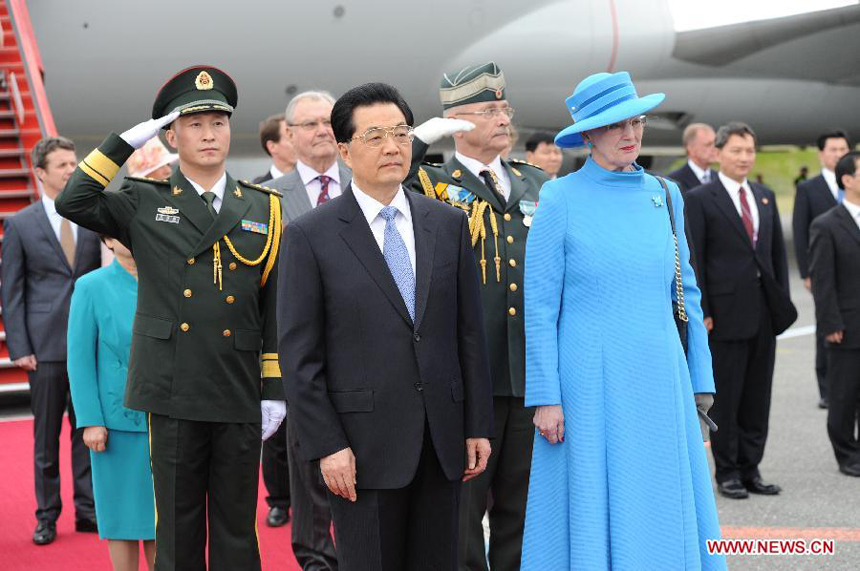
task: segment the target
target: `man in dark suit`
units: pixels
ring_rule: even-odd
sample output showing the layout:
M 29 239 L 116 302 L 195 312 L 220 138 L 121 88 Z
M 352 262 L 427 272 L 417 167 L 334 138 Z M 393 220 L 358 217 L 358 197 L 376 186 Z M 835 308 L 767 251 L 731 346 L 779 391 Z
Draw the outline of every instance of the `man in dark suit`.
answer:
M 818 138 L 817 143 L 822 170 L 820 175 L 797 185 L 793 213 L 793 238 L 798 268 L 807 290 L 811 290 L 811 281 L 809 266 L 810 225 L 814 219 L 835 206 L 840 202 L 843 191 L 839 188 L 834 171 L 838 160 L 850 150 L 850 144 L 845 131 L 837 130 L 823 134 Z M 820 327 L 816 330 L 816 350 L 815 367 L 820 396 L 819 408 L 827 408 L 828 404 L 826 376 L 827 376 L 827 355 L 823 333 Z
M 43 190 L 41 199 L 6 220 L 3 244 L 3 260 L 0 269 L 0 288 L 9 355 L 15 365 L 27 371 L 34 417 L 36 510 L 38 524 L 32 540 L 39 545 L 51 543 L 56 535 L 56 521 L 61 511 L 59 464 L 59 439 L 64 411 L 68 409 L 72 435 L 72 462 L 77 531 L 96 531 L 89 453 L 82 440 L 82 431 L 76 430 L 75 415 L 69 396 L 69 383 L 66 368 L 66 338 L 70 301 L 75 279 L 101 266 L 98 236 L 58 215 L 53 202 L 75 169 L 77 162 L 74 144 L 63 136 L 40 140 L 32 150 L 32 163 Z
M 715 179 L 717 174 L 709 165 L 714 162 L 716 152 L 714 144 L 715 138 L 715 132 L 711 126 L 703 123 L 692 123 L 685 128 L 682 135 L 682 141 L 688 157 L 687 163 L 679 169 L 667 174 L 667 177 L 675 181 L 684 193 L 700 185 L 708 183 Z
M 694 246 L 705 324 L 708 331 L 717 391 L 711 415 L 720 429 L 711 436 L 719 492 L 729 498 L 742 499 L 753 493 L 772 495 L 780 493 L 780 486 L 763 482 L 758 467 L 763 456 L 767 434 L 775 350 L 775 323 L 782 327 L 785 320 L 779 301 L 789 304 L 786 252 L 774 193 L 765 186 L 747 181 L 747 176 L 755 162 L 755 136 L 750 127 L 742 123 L 729 123 L 718 130 L 715 143 L 719 153 L 720 170 L 716 180 L 692 190 L 685 195 L 688 225 Z
M 261 146 L 268 156 L 272 158 L 272 163 L 268 171 L 254 178 L 252 182 L 256 184 L 260 184 L 282 176 L 294 170 L 296 162 L 296 156 L 283 114 L 274 114 L 260 123 L 260 134 Z
M 351 178 L 349 170 L 339 165 L 337 159 L 338 152 L 330 120 L 334 98 L 326 92 L 308 91 L 296 95 L 288 104 L 285 115 L 290 126 L 288 133 L 297 157 L 296 168 L 288 174 L 266 183 L 283 194 L 284 224 L 288 224 L 313 208 L 341 194 L 341 189 L 348 185 Z M 331 515 L 326 489 L 321 479 L 318 462 L 309 462 L 301 458 L 297 434 L 288 414 L 287 420 L 275 435 L 263 445 L 263 471 L 266 484 L 270 491 L 277 485 L 288 485 L 292 508 L 291 542 L 293 554 L 304 571 L 334 571 L 338 569 L 335 548 L 331 533 Z M 272 483 L 275 474 L 280 479 Z
M 818 326 L 827 344 L 828 360 L 827 383 L 830 400 L 827 427 L 840 471 L 849 476 L 860 477 L 860 442 L 857 437 L 858 417 L 860 410 L 860 286 L 860 180 L 857 165 L 860 160 L 860 152 L 852 151 L 843 156 L 835 165 L 836 180 L 844 198 L 841 204 L 815 219 L 811 225 L 810 270 Z
M 298 432 L 299 449 L 305 461 L 319 459 L 334 518 L 339 563 L 342 570 L 403 571 L 422 569 L 454 571 L 457 565 L 457 527 L 460 480 L 474 477 L 486 468 L 493 428 L 492 397 L 478 282 L 465 213 L 402 189 L 410 166 L 413 114 L 398 92 L 389 85 L 374 83 L 348 90 L 334 105 L 331 121 L 342 159 L 353 171 L 353 180 L 343 194 L 287 225 L 279 292 L 279 340 L 292 425 Z

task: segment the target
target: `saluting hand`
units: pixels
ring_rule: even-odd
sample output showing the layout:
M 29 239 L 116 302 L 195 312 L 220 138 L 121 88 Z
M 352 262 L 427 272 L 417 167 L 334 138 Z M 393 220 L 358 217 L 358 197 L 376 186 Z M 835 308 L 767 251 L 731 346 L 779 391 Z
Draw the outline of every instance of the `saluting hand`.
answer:
M 533 423 L 541 436 L 545 438 L 552 444 L 564 441 L 564 435 L 565 431 L 564 424 L 564 413 L 561 405 L 544 405 L 536 407 Z
M 84 444 L 94 452 L 103 452 L 106 448 L 106 444 L 108 433 L 107 429 L 102 426 L 94 426 L 84 428 L 82 437 Z
M 333 494 L 337 495 L 353 502 L 357 501 L 356 484 L 356 468 L 355 457 L 351 449 L 347 447 L 320 460 L 320 468 L 325 484 Z
M 465 482 L 483 473 L 486 469 L 491 452 L 491 446 L 487 438 L 466 438 L 467 464 L 462 481 Z
M 430 145 L 441 139 L 452 135 L 459 132 L 465 132 L 472 131 L 476 125 L 466 120 L 450 118 L 434 117 L 414 128 L 414 136 L 426 144 Z
M 151 119 L 143 122 L 122 133 L 120 137 L 134 149 L 139 149 L 149 140 L 155 136 L 162 127 L 174 121 L 179 115 L 179 111 L 175 111 L 167 115 L 157 119 Z

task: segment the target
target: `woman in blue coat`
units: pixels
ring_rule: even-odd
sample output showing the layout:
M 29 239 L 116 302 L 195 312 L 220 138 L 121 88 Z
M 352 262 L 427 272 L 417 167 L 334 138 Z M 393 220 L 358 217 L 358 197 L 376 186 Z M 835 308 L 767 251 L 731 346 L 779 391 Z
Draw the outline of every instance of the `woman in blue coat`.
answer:
M 71 302 L 68 330 L 68 369 L 72 399 L 78 418 L 78 427 L 84 427 L 83 440 L 90 449 L 96 512 L 100 537 L 108 540 L 109 555 L 115 571 L 138 570 L 139 541 L 143 540 L 144 555 L 151 570 L 154 558 L 154 510 L 152 477 L 150 471 L 145 417 L 143 413 L 123 407 L 137 294 L 137 276 L 135 264 L 128 249 L 112 238 L 104 238 L 105 244 L 113 251 L 115 259 L 111 264 L 81 277 L 76 283 Z
M 646 112 L 663 101 L 663 93 L 639 98 L 627 72 L 594 74 L 581 82 L 566 103 L 576 123 L 555 137 L 559 147 L 589 146 L 590 154 L 581 170 L 544 185 L 528 237 L 525 266 L 526 406 L 536 406 L 534 443 L 521 570 L 673 570 L 726 569 L 725 558 L 708 554 L 705 540 L 721 538 L 696 402 L 706 411 L 715 391 L 700 301 L 684 232 L 683 201 L 677 186 L 668 180 L 677 235 L 683 298 L 687 314 L 689 350 L 686 359 L 673 316 L 672 302 L 676 300 L 676 250 L 664 188 L 635 162 L 640 152 Z

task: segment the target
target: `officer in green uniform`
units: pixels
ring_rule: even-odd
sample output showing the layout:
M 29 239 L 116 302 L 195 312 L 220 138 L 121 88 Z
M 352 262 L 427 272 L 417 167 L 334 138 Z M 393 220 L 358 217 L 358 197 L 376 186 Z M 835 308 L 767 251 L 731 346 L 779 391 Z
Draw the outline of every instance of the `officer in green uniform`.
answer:
M 276 329 L 277 258 L 281 229 L 279 195 L 270 189 L 232 179 L 224 168 L 230 141 L 230 118 L 238 97 L 233 79 L 214 67 L 200 66 L 180 71 L 160 89 L 150 119 L 119 135 L 112 134 L 82 161 L 55 202 L 58 213 L 80 225 L 118 239 L 131 250 L 139 270 L 139 288 L 125 405 L 147 412 L 156 507 L 156 570 L 206 569 L 205 547 L 209 531 L 209 569 L 260 570 L 261 564 L 255 525 L 261 441 L 274 432 L 285 416 L 284 390 L 278 365 Z M 128 157 L 161 129 L 179 155 L 179 167 L 166 181 L 127 177 L 118 192 L 104 190 Z
M 433 140 L 458 129 L 451 119 L 465 120 L 475 124 L 474 130 L 454 132 L 455 156 L 442 165 L 423 164 L 413 172 L 409 182 L 411 189 L 446 202 L 468 213 L 481 290 L 494 393 L 496 437 L 491 442 L 493 451 L 486 472 L 463 485 L 460 518 L 460 567 L 472 571 L 487 569 L 481 520 L 488 507 L 488 494 L 492 493 L 492 506 L 489 511 L 490 531 L 489 562 L 493 571 L 519 570 L 534 430 L 532 422 L 534 409 L 524 407 L 525 347 L 523 312 L 523 267 L 527 233 L 538 199 L 539 189 L 548 178 L 538 167 L 520 161 L 500 159 L 500 153 L 510 144 L 509 128 L 513 112 L 505 97 L 505 79 L 500 69 L 491 62 L 484 65 L 467 67 L 442 78 L 440 94 L 446 120 L 437 120 L 438 126 L 428 122 L 416 129 L 413 154 L 422 157 Z

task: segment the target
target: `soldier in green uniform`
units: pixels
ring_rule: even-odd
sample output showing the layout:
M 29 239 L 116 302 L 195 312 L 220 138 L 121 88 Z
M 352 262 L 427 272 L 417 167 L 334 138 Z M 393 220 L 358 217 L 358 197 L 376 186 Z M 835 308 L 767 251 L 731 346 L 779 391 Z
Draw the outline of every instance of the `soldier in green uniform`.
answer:
M 233 79 L 214 67 L 200 66 L 180 71 L 160 89 L 150 119 L 119 135 L 112 134 L 80 163 L 55 203 L 59 214 L 87 228 L 117 239 L 131 250 L 139 269 L 139 288 L 125 405 L 147 412 L 156 508 L 156 570 L 206 569 L 205 548 L 209 531 L 209 569 L 260 570 L 261 564 L 255 525 L 261 442 L 275 431 L 285 415 L 284 390 L 278 365 L 276 328 L 277 256 L 281 231 L 279 195 L 270 189 L 232 179 L 224 168 L 230 142 L 230 118 L 238 97 Z M 118 191 L 104 190 L 129 156 L 162 128 L 168 143 L 179 151 L 179 168 L 166 180 L 127 177 Z
M 453 158 L 441 165 L 424 164 L 411 173 L 410 186 L 414 190 L 446 202 L 468 213 L 481 290 L 494 393 L 496 437 L 491 440 L 493 453 L 483 474 L 463 485 L 460 515 L 460 568 L 472 571 L 487 569 L 481 520 L 488 507 L 488 495 L 492 493 L 492 506 L 489 511 L 490 531 L 489 563 L 493 571 L 519 570 L 534 430 L 532 422 L 534 410 L 524 406 L 525 349 L 522 290 L 526 237 L 538 199 L 539 189 L 548 178 L 538 167 L 523 162 L 502 160 L 499 155 L 509 144 L 509 126 L 515 110 L 506 101 L 504 75 L 494 63 L 467 67 L 442 78 L 440 96 L 447 121 L 428 122 L 416 129 L 412 154 L 422 157 L 433 140 L 458 129 L 452 118 L 474 123 L 475 129 L 453 133 L 456 152 Z

